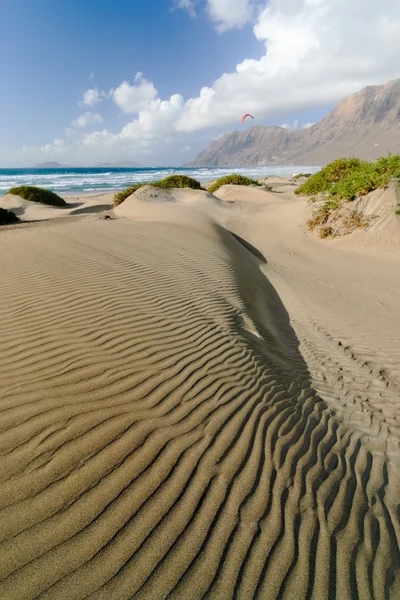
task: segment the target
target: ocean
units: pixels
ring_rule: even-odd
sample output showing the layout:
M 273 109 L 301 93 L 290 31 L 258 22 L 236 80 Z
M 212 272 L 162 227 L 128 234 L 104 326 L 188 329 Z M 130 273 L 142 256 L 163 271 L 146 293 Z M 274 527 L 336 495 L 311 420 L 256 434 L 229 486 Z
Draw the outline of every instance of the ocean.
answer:
M 196 168 L 167 167 L 163 168 L 91 168 L 27 169 L 0 169 L 0 196 L 5 194 L 12 187 L 26 185 L 33 185 L 49 189 L 61 195 L 72 193 L 86 193 L 105 192 L 123 189 L 128 186 L 138 182 L 153 181 L 158 180 L 173 174 L 184 174 L 194 178 L 201 182 L 205 182 L 236 172 L 255 179 L 264 178 L 269 175 L 290 176 L 300 172 L 313 173 L 321 168 L 306 166 L 302 167 L 274 166 L 272 167 L 219 168 L 208 167 Z

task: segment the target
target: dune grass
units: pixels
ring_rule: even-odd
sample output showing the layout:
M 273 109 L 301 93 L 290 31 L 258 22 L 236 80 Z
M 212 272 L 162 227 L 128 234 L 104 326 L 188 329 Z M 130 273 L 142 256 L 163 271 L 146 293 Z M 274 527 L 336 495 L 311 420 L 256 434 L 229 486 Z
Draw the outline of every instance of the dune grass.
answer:
M 217 179 L 208 189 L 209 193 L 213 193 L 222 186 L 225 185 L 230 184 L 248 186 L 253 185 L 257 186 L 261 186 L 262 184 L 255 180 L 238 174 L 233 174 Z
M 7 210 L 3 208 L 0 208 L 0 226 L 2 225 L 6 225 L 18 223 L 20 222 L 20 219 L 11 211 Z
M 17 195 L 26 200 L 43 204 L 59 207 L 63 207 L 67 205 L 65 201 L 59 196 L 53 192 L 49 190 L 34 186 L 20 186 L 9 189 L 7 193 Z
M 187 187 L 200 190 L 204 189 L 198 181 L 190 177 L 183 175 L 172 175 L 158 181 L 138 183 L 125 189 L 115 194 L 113 203 L 115 207 L 121 204 L 125 199 L 145 185 L 149 185 L 160 188 L 183 188 Z
M 395 213 L 396 215 L 400 215 L 400 204 L 398 204 L 395 208 Z

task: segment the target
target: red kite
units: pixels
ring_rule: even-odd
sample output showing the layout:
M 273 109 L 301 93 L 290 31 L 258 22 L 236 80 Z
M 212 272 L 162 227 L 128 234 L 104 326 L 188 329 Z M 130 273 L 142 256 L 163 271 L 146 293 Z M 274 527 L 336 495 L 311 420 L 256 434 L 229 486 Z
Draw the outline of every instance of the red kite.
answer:
M 245 120 L 247 117 L 251 117 L 254 121 L 254 117 L 250 114 L 248 113 L 244 115 L 243 114 L 242 120 L 242 124 L 244 124 Z

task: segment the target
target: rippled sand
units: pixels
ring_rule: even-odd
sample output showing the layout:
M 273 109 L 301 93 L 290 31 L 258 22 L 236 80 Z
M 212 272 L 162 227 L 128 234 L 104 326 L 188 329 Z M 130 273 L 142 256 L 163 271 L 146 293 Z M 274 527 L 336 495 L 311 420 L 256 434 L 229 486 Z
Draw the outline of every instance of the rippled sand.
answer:
M 400 270 L 395 258 L 377 255 L 367 260 L 355 251 L 303 238 L 301 227 L 303 206 L 289 195 L 228 188 L 220 189 L 220 200 L 202 192 L 155 192 L 146 188 L 116 209 L 113 219 L 103 220 L 96 215 L 0 230 L 0 599 L 29 599 L 232 598 L 293 599 L 399 598 L 399 507 L 400 329 Z

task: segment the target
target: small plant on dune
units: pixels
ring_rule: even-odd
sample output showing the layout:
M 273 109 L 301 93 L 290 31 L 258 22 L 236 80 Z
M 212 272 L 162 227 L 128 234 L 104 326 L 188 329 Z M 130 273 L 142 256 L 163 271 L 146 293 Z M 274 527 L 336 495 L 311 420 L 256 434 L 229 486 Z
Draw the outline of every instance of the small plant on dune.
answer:
M 302 173 L 300 173 L 293 176 L 293 180 L 296 180 L 302 178 L 307 178 L 311 177 L 311 175 L 310 173 L 306 174 Z
M 17 195 L 24 199 L 28 201 L 35 202 L 52 206 L 63 207 L 67 205 L 65 201 L 59 196 L 53 192 L 47 189 L 40 188 L 35 186 L 20 186 L 9 189 L 7 193 Z
M 255 180 L 238 174 L 234 174 L 223 177 L 216 180 L 213 185 L 208 188 L 209 193 L 213 193 L 222 186 L 225 185 L 230 184 L 248 186 L 254 185 L 257 186 L 261 186 L 262 184 Z
M 145 185 L 161 188 L 183 188 L 187 187 L 194 189 L 202 190 L 204 189 L 198 181 L 190 177 L 183 175 L 172 175 L 158 181 L 138 183 L 125 189 L 115 194 L 113 203 L 115 207 L 121 204 L 129 196 Z
M 400 215 L 400 202 L 395 208 L 395 213 L 396 215 Z
M 120 205 L 123 201 L 135 192 L 141 187 L 145 185 L 150 185 L 147 183 L 138 183 L 134 185 L 127 188 L 126 189 L 119 192 L 114 195 L 113 203 L 114 207 L 116 207 Z
M 345 200 L 338 201 L 337 199 L 333 199 L 322 205 L 315 211 L 307 222 L 308 228 L 316 231 L 319 237 L 323 238 L 346 235 L 358 229 L 363 228 L 368 226 L 369 220 L 361 213 L 351 208 Z
M 312 216 L 308 219 L 307 224 L 309 229 L 312 230 L 316 227 L 321 225 L 325 225 L 328 220 L 330 215 L 332 211 L 338 209 L 338 204 L 336 200 L 325 203 L 313 212 Z
M 171 175 L 157 182 L 152 183 L 155 187 L 164 188 L 183 188 L 187 187 L 193 189 L 202 190 L 204 189 L 198 181 L 188 176 L 182 175 Z
M 18 223 L 20 222 L 20 219 L 11 211 L 7 210 L 3 208 L 0 208 L 0 226 L 2 225 L 6 225 Z

